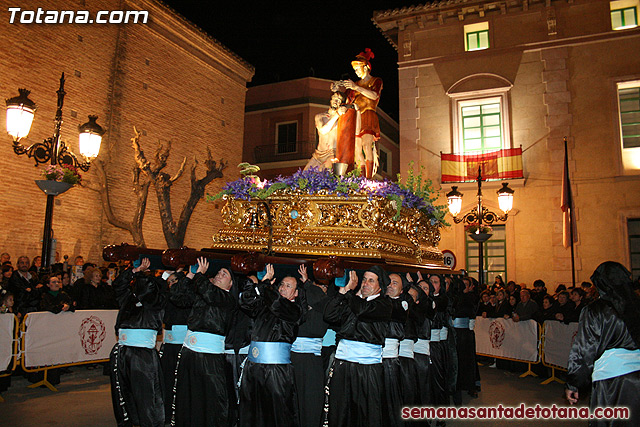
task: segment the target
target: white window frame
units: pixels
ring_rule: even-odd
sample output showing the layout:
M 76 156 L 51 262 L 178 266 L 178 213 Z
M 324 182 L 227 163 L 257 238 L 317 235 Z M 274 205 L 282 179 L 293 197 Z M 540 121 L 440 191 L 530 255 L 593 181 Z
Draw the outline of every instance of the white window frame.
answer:
M 640 147 L 624 148 L 624 141 L 622 131 L 622 122 L 620 102 L 620 98 L 619 93 L 620 89 L 633 88 L 640 88 L 640 79 L 638 80 L 619 82 L 617 83 L 616 96 L 616 101 L 618 109 L 617 116 L 618 128 L 623 169 L 626 171 L 640 171 Z
M 636 23 L 632 25 L 627 25 L 618 27 L 614 27 L 612 20 L 612 30 L 616 31 L 621 30 L 629 29 L 638 27 L 638 21 L 640 18 L 640 0 L 617 0 L 613 1 L 610 1 L 610 12 L 616 11 L 618 10 L 634 8 L 635 10 Z
M 296 135 L 298 134 L 298 120 L 293 120 L 291 121 L 287 121 L 279 122 L 275 123 L 275 151 L 276 154 L 288 154 L 297 153 L 299 150 L 298 138 L 296 137 L 296 151 L 279 152 L 279 135 L 280 125 L 286 125 L 294 123 L 296 124 Z
M 489 30 L 489 25 L 488 21 L 480 22 L 481 23 L 469 24 L 464 26 L 464 43 L 465 51 L 474 51 L 483 50 L 487 49 L 491 47 L 490 35 Z M 484 32 L 482 31 L 487 31 L 487 47 L 482 47 L 470 49 L 468 43 L 468 33 Z
M 380 170 L 383 172 L 389 175 L 391 175 L 393 169 L 392 164 L 393 159 L 392 158 L 392 152 L 388 149 L 380 144 L 378 144 L 380 153 L 381 152 L 385 152 L 387 156 L 387 169 L 389 170 L 383 170 L 381 166 Z
M 503 87 L 494 89 L 461 93 L 450 93 L 452 113 L 453 135 L 453 152 L 459 154 L 464 154 L 464 144 L 462 120 L 462 107 L 473 105 L 496 103 L 500 103 L 501 133 L 502 139 L 500 148 L 488 150 L 483 152 L 496 151 L 500 149 L 505 149 L 512 148 L 510 129 L 509 103 L 508 94 L 510 87 Z M 473 152 L 479 153 L 477 150 Z

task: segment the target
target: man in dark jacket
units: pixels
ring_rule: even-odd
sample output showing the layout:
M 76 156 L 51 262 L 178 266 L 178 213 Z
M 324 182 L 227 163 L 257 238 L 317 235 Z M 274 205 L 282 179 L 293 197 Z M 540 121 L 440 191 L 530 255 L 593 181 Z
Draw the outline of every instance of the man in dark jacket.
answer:
M 20 256 L 17 262 L 17 267 L 8 283 L 9 291 L 13 293 L 15 302 L 14 311 L 24 316 L 25 313 L 37 311 L 40 300 L 40 289 L 43 285 L 38 283 L 34 276 L 28 271 L 29 267 L 29 258 L 25 256 Z

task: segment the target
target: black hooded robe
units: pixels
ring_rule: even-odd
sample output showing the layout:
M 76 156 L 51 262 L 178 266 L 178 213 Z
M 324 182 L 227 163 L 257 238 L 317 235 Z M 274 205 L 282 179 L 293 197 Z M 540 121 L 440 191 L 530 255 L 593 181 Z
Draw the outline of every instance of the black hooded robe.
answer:
M 316 354 L 309 352 L 296 351 L 295 341 L 291 353 L 291 360 L 294 368 L 301 426 L 310 427 L 317 427 L 321 425 L 324 400 L 324 371 L 320 345 L 320 353 Z M 300 326 L 297 339 L 304 338 L 311 338 L 321 343 L 329 325 L 323 320 L 324 307 L 329 299 L 321 288 L 315 285 L 308 279 L 304 284 L 306 299 L 309 307 L 304 324 Z
M 240 386 L 239 427 L 295 427 L 300 426 L 294 370 L 292 364 L 271 364 L 255 363 L 247 358 L 244 363 Z M 243 290 L 240 301 L 241 308 L 254 319 L 252 334 L 252 342 L 275 342 L 292 344 L 297 336 L 299 324 L 302 320 L 306 306 L 303 290 L 295 301 L 291 301 L 281 296 L 276 288 L 265 282 L 255 285 L 248 281 Z
M 591 395 L 590 406 L 592 411 L 597 407 L 627 407 L 630 411 L 630 419 L 589 419 L 589 426 L 640 426 L 640 370 L 607 379 L 592 381 L 595 362 L 608 350 L 615 349 L 638 350 L 640 346 L 640 321 L 637 314 L 640 309 L 640 299 L 634 292 L 629 272 L 618 263 L 607 262 L 598 267 L 591 279 L 600 292 L 600 298 L 584 308 L 580 317 L 578 331 L 569 355 L 567 379 L 566 387 L 571 390 L 584 392 L 591 384 Z M 634 358 L 637 367 L 640 360 L 640 352 L 636 351 Z
M 117 342 L 111 352 L 110 359 L 111 393 L 114 412 L 118 426 L 163 426 L 165 421 L 164 412 L 164 388 L 159 356 L 154 346 L 150 348 L 125 345 Z M 133 273 L 132 269 L 127 269 L 116 278 L 113 284 L 117 299 L 120 308 L 115 327 L 117 332 L 123 329 L 155 330 L 156 334 L 162 330 L 162 320 L 167 291 L 158 280 L 142 273 Z M 119 336 L 120 340 L 126 342 L 125 334 L 121 332 Z M 133 279 L 133 286 L 129 285 Z
M 211 353 L 195 351 L 183 345 L 178 357 L 175 381 L 175 408 L 171 423 L 178 426 L 225 426 L 229 424 L 229 397 L 227 383 L 226 357 L 223 351 L 219 353 Z M 178 282 L 172 288 L 172 294 L 186 293 L 191 295 L 193 299 L 192 309 L 187 322 L 189 331 L 225 336 L 230 327 L 231 314 L 237 303 L 232 293 L 213 285 L 205 275 L 198 273 L 190 281 Z
M 385 425 L 382 410 L 383 374 L 382 363 L 370 364 L 362 364 L 339 359 L 336 355 L 329 380 L 328 421 L 329 427 L 381 427 Z M 383 346 L 392 310 L 390 298 L 380 295 L 368 299 L 360 298 L 352 289 L 344 294 L 339 293 L 329 300 L 325 309 L 324 319 L 329 323 L 339 325 L 337 332 L 338 341 L 344 339 Z
M 398 427 L 402 425 L 401 410 L 403 403 L 401 376 L 401 368 L 399 356 L 391 357 L 387 357 L 387 346 L 396 346 L 399 350 L 399 342 L 403 340 L 405 335 L 405 325 L 407 318 L 408 302 L 406 301 L 407 295 L 402 294 L 397 298 L 390 298 L 392 305 L 392 313 L 391 318 L 385 339 L 385 346 L 383 349 L 383 375 L 384 387 L 383 404 L 385 420 L 385 426 L 392 427 Z
M 169 291 L 169 296 L 165 308 L 165 313 L 163 321 L 164 325 L 164 342 L 161 348 L 161 365 L 163 373 L 165 388 L 165 419 L 170 420 L 172 415 L 173 397 L 174 393 L 173 390 L 175 381 L 176 367 L 178 359 L 178 355 L 182 347 L 182 343 L 178 344 L 178 337 L 172 337 L 169 340 L 169 334 L 173 335 L 175 331 L 171 330 L 175 327 L 173 326 L 187 328 L 187 320 L 190 313 L 193 302 L 190 297 L 186 299 Z M 178 282 L 189 280 L 184 274 L 179 273 Z M 168 340 L 177 342 L 175 343 L 167 342 Z

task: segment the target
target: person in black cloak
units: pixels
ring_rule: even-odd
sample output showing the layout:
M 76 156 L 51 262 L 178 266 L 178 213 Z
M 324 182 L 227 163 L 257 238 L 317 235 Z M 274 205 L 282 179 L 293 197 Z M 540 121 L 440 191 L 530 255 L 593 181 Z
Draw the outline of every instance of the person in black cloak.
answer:
M 324 318 L 328 323 L 338 325 L 337 335 L 338 343 L 334 362 L 329 374 L 328 386 L 326 387 L 324 424 L 333 427 L 366 427 L 379 427 L 384 425 L 382 409 L 383 379 L 382 348 L 392 311 L 391 300 L 383 294 L 389 279 L 380 266 L 374 266 L 365 271 L 359 292 L 354 291 L 358 284 L 358 278 L 355 271 L 351 271 L 348 283 L 328 302 L 325 309 Z
M 227 369 L 229 401 L 229 425 L 233 426 L 237 425 L 239 417 L 239 388 L 238 384 L 240 379 L 241 367 L 248 354 L 251 340 L 252 320 L 237 304 L 231 315 L 231 324 L 225 340 L 225 354 L 227 365 Z M 241 290 L 239 285 L 234 285 L 230 291 L 238 302 Z M 256 276 L 252 275 L 246 277 L 257 284 L 258 280 Z M 234 275 L 234 284 L 244 283 L 245 282 L 238 280 Z
M 461 392 L 466 391 L 471 397 L 478 397 L 476 386 L 476 374 L 477 364 L 475 354 L 475 335 L 470 322 L 475 316 L 478 304 L 478 296 L 471 281 L 467 278 L 460 280 L 454 277 L 452 280 L 457 283 L 457 302 L 454 308 L 453 316 L 453 327 L 455 331 L 458 367 L 458 372 L 456 388 L 454 396 L 454 403 L 460 405 L 462 401 Z
M 172 287 L 172 294 L 185 294 L 184 299 L 191 295 L 192 309 L 187 322 L 188 330 L 176 365 L 174 408 L 171 424 L 179 426 L 226 426 L 229 422 L 229 400 L 225 350 L 225 336 L 230 327 L 231 314 L 237 302 L 230 290 L 234 284 L 234 276 L 228 268 L 221 268 L 214 277 L 212 281 L 205 275 L 209 267 L 209 262 L 203 257 L 198 259 L 198 267 L 195 275 L 188 273 L 189 281 L 179 282 Z
M 403 403 L 401 376 L 401 369 L 399 357 L 399 346 L 405 335 L 405 325 L 407 321 L 410 295 L 404 293 L 402 277 L 396 273 L 388 274 L 388 283 L 385 294 L 391 299 L 392 311 L 391 317 L 385 338 L 385 342 L 382 355 L 384 388 L 383 403 L 385 421 L 384 425 L 390 427 L 398 427 L 402 425 L 401 410 Z
M 418 402 L 420 406 L 434 406 L 433 388 L 432 384 L 433 366 L 431 360 L 431 341 L 433 320 L 435 316 L 435 302 L 431 296 L 432 290 L 429 284 L 418 271 L 416 285 L 413 287 L 416 289 L 417 297 L 415 309 L 412 315 L 416 324 L 416 331 L 418 339 L 415 344 L 414 349 L 414 356 L 418 373 L 419 391 Z M 414 425 L 431 425 L 428 420 L 417 422 L 415 420 Z M 406 277 L 410 280 L 410 275 Z
M 114 412 L 118 426 L 163 426 L 165 421 L 163 400 L 164 389 L 159 357 L 155 347 L 157 334 L 162 330 L 162 321 L 167 291 L 163 282 L 143 273 L 149 269 L 150 263 L 149 258 L 144 258 L 139 267 L 125 270 L 114 280 L 113 284 L 117 300 L 120 307 L 115 326 L 119 339 L 110 353 L 111 393 Z
M 178 359 L 178 355 L 182 347 L 187 331 L 187 320 L 193 303 L 190 294 L 187 298 L 170 291 L 178 282 L 189 280 L 182 271 L 177 272 L 167 273 L 163 274 L 163 280 L 166 276 L 166 280 L 170 290 L 165 308 L 165 312 L 163 321 L 164 325 L 163 342 L 160 353 L 162 370 L 164 379 L 165 391 L 165 420 L 171 420 L 172 412 L 176 366 Z
M 284 277 L 276 287 L 270 282 L 274 277 L 273 265 L 266 266 L 267 272 L 262 281 L 257 286 L 251 281 L 246 282 L 240 300 L 241 308 L 254 319 L 250 349 L 241 374 L 239 417 L 239 427 L 259 427 L 263 426 L 294 427 L 300 426 L 294 370 L 290 360 L 290 349 L 297 336 L 299 326 L 303 321 L 307 308 L 307 304 L 303 290 L 299 289 L 297 279 L 291 276 Z
M 291 347 L 291 360 L 294 368 L 296 384 L 298 395 L 298 404 L 301 426 L 319 427 L 322 420 L 322 411 L 324 400 L 324 375 L 322 355 L 321 355 L 323 339 L 329 325 L 323 319 L 323 314 L 328 298 L 322 287 L 315 284 L 308 276 L 306 267 L 302 264 L 298 271 L 301 277 L 302 287 L 305 292 L 308 309 L 305 321 L 298 330 L 298 336 Z
M 566 389 L 566 396 L 571 404 L 575 404 L 591 384 L 590 407 L 627 407 L 631 413 L 629 419 L 589 419 L 589 426 L 640 426 L 640 342 L 640 301 L 639 290 L 634 286 L 630 272 L 619 263 L 608 261 L 600 265 L 591 277 L 591 281 L 598 289 L 600 298 L 584 308 L 580 317 L 577 334 L 569 355 Z
M 445 284 L 442 275 L 432 274 L 429 276 L 430 294 L 433 301 L 433 305 L 435 313 L 431 323 L 430 351 L 431 367 L 431 382 L 432 402 L 433 406 L 437 407 L 448 406 L 450 401 L 449 392 L 449 381 L 452 368 L 448 348 L 448 330 L 447 326 L 448 320 L 448 298 L 446 294 Z M 444 425 L 444 421 L 438 420 L 436 425 Z
M 426 300 L 426 296 L 418 287 L 414 285 L 411 277 L 408 273 L 403 279 L 403 288 L 406 295 L 408 304 L 407 319 L 404 329 L 404 339 L 400 340 L 399 347 L 400 378 L 402 402 L 403 406 L 418 406 L 421 404 L 420 395 L 420 384 L 415 349 L 418 338 L 418 328 L 422 326 L 423 321 L 417 305 L 421 296 Z M 412 420 L 404 424 L 414 424 Z

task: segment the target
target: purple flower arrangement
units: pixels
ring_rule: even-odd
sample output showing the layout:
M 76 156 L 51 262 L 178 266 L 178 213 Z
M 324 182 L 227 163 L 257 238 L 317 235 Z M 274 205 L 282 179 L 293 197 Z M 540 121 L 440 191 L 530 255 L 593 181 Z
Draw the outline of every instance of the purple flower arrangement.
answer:
M 214 196 L 208 196 L 208 200 L 212 201 L 225 196 L 229 196 L 243 200 L 250 200 L 254 198 L 265 199 L 277 191 L 281 193 L 327 194 L 347 197 L 358 194 L 367 194 L 370 198 L 377 196 L 396 201 L 397 219 L 400 213 L 401 208 L 414 209 L 420 210 L 431 219 L 431 224 L 440 226 L 447 225 L 444 220 L 445 206 L 436 206 L 432 203 L 437 197 L 431 197 L 432 190 L 428 181 L 423 188 L 420 181 L 417 190 L 413 188 L 413 173 L 410 172 L 408 185 L 387 180 L 381 181 L 370 180 L 357 175 L 357 171 L 344 176 L 337 176 L 328 170 L 318 170 L 312 168 L 304 171 L 300 169 L 291 176 L 279 176 L 271 181 L 262 181 L 255 175 L 248 176 L 226 183 L 221 192 Z

